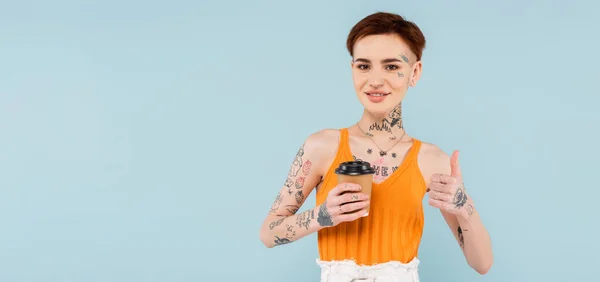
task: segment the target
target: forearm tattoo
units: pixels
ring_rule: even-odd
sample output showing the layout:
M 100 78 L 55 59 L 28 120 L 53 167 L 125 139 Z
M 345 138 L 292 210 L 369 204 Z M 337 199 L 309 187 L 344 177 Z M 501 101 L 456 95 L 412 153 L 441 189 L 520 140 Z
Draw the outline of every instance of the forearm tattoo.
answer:
M 461 227 L 459 226 L 458 225 L 457 232 L 458 238 L 460 247 L 464 249 L 464 240 L 463 231 Z
M 308 230 L 311 222 L 314 218 L 314 210 L 312 209 L 304 212 L 303 212 L 297 216 L 296 225 L 297 223 L 298 227 L 303 227 L 307 230 Z
M 275 236 L 275 238 L 274 242 L 276 246 L 286 244 L 291 243 L 296 235 L 296 233 L 294 228 L 292 225 L 286 224 L 286 234 L 284 238 L 280 238 L 279 236 Z
M 473 214 L 474 210 L 474 207 L 470 204 L 468 205 L 467 206 L 467 212 L 469 216 Z
M 269 229 L 272 230 L 276 227 L 280 225 L 285 219 L 285 217 L 283 217 L 271 223 L 270 222 Z
M 275 241 L 274 239 L 275 246 L 276 246 L 287 244 L 292 242 L 289 239 L 285 238 L 281 238 L 277 236 L 275 236 Z
M 299 206 L 293 205 L 288 205 L 287 204 L 286 209 L 290 214 L 297 214 L 295 213 L 299 210 Z

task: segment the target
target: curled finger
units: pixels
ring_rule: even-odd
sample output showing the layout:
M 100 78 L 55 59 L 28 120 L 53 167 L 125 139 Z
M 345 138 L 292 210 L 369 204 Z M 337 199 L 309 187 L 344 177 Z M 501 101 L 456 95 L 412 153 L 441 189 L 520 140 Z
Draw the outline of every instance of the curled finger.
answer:
M 361 209 L 354 212 L 344 214 L 340 216 L 339 217 L 340 221 L 343 222 L 353 221 L 357 219 L 368 215 L 368 211 L 365 209 Z
M 429 190 L 435 191 L 452 194 L 451 193 L 453 192 L 453 186 L 451 185 L 438 182 L 432 182 L 429 187 L 431 189 Z
M 336 197 L 332 199 L 331 204 L 332 205 L 328 205 L 328 211 L 332 216 L 339 215 L 344 213 L 342 209 L 341 197 Z
M 443 174 L 433 174 L 431 177 L 431 182 L 434 183 L 452 184 L 456 183 L 456 179 L 453 177 L 449 175 Z
M 438 191 L 433 190 L 429 192 L 429 196 L 432 200 L 433 199 L 445 202 L 450 202 L 452 198 L 452 195 L 447 193 L 445 193 Z
M 345 204 L 341 206 L 341 209 L 343 213 L 351 213 L 356 211 L 362 209 L 366 208 L 369 204 L 369 202 L 365 201 L 359 201 L 361 202 L 356 202 Z
M 445 202 L 432 198 L 431 197 L 428 201 L 428 204 L 433 207 L 440 209 L 443 209 L 444 203 Z
M 364 193 L 354 192 L 353 193 L 349 193 L 342 195 L 341 204 L 343 204 L 355 202 L 368 200 L 369 197 Z
M 361 186 L 357 184 L 349 183 L 340 183 L 329 192 L 329 196 L 332 197 L 338 196 L 348 192 L 356 191 L 360 191 L 361 190 Z

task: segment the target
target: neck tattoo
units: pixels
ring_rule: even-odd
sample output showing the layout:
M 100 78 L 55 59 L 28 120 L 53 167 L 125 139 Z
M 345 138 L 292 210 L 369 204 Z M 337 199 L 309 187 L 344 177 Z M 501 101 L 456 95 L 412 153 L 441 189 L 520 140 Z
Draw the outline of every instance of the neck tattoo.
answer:
M 403 129 L 402 116 L 401 117 L 402 111 L 402 104 L 400 103 L 380 122 L 376 122 L 369 126 L 367 133 L 361 129 L 365 135 L 369 137 L 373 137 L 374 135 L 368 132 L 375 131 L 386 132 L 392 134 L 392 136 L 388 138 L 391 140 L 396 140 L 396 136 L 393 136 L 393 132 L 392 129 L 395 128 L 399 129 Z

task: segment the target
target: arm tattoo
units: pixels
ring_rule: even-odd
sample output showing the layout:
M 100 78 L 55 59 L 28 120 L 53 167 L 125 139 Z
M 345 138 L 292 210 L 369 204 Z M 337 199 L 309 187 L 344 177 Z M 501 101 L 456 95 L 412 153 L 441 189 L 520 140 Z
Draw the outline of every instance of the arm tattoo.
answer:
M 293 192 L 291 188 L 294 183 L 290 177 L 288 176 L 284 184 L 284 186 L 288 187 L 287 188 L 287 191 L 289 195 L 292 195 Z
M 290 213 L 295 215 L 299 208 L 299 206 L 293 205 L 286 205 L 286 210 Z
M 474 208 L 470 203 L 467 207 L 467 212 L 469 216 L 472 215 L 472 214 L 474 210 Z
M 273 204 L 272 203 L 271 211 L 270 209 L 269 214 L 275 214 L 279 208 L 281 204 L 283 199 L 280 191 L 277 196 Z
M 331 218 L 331 215 L 328 213 L 326 205 L 326 202 L 324 202 L 319 208 L 318 216 L 317 221 L 321 226 L 333 226 L 333 222 Z
M 302 188 L 304 187 L 305 177 L 303 176 L 299 176 L 296 180 L 295 184 L 295 188 L 298 190 L 295 193 L 295 199 L 297 203 L 298 204 L 302 204 L 302 203 L 304 200 L 304 196 Z
M 304 148 L 305 144 L 303 144 L 297 153 L 291 167 L 287 178 L 285 184 L 286 187 L 288 187 L 287 191 L 289 195 L 293 194 L 297 204 L 302 204 L 305 199 L 303 191 L 304 186 L 306 179 L 310 172 L 312 167 L 312 162 L 309 160 L 303 160 L 304 154 Z M 298 190 L 296 192 L 292 191 L 292 186 Z M 293 180 L 295 177 L 295 181 Z
M 464 240 L 463 231 L 460 226 L 459 226 L 457 230 L 459 243 L 460 247 L 464 249 Z
M 293 225 L 286 224 L 286 231 L 287 229 L 286 238 L 292 240 L 296 235 L 295 229 L 294 229 Z
M 305 177 L 306 176 L 309 174 L 312 167 L 312 162 L 310 160 L 306 160 L 303 164 L 302 167 L 302 171 Z
M 305 179 L 305 177 L 303 176 L 301 176 L 296 179 L 295 184 L 296 189 L 302 189 L 304 185 Z
M 271 223 L 270 222 L 269 229 L 272 230 L 276 227 L 280 225 L 285 219 L 285 217 L 283 217 Z
M 314 210 L 312 209 L 310 210 L 308 210 L 298 215 L 297 218 L 296 224 L 300 227 L 305 227 L 308 231 L 311 222 L 314 218 Z
M 303 192 L 302 190 L 298 190 L 295 195 L 296 202 L 299 204 L 300 204 L 304 201 L 304 197 Z
M 305 199 L 304 194 L 302 190 L 305 184 L 306 178 L 309 174 L 312 167 L 312 162 L 309 160 L 305 160 L 303 163 L 304 152 L 304 148 L 305 144 L 303 144 L 297 153 L 292 164 L 287 177 L 283 186 L 287 187 L 287 193 L 291 196 L 293 194 L 297 204 L 302 204 Z M 272 212 L 278 208 L 281 202 L 280 198 L 276 208 L 273 204 Z M 297 188 L 297 191 L 293 192 L 293 188 Z
M 298 174 L 302 166 L 302 158 L 304 154 L 304 143 L 298 151 L 295 157 L 289 172 L 288 177 L 296 177 Z
M 294 229 L 292 225 L 286 224 L 286 234 L 285 238 L 281 238 L 277 236 L 275 236 L 275 238 L 274 242 L 276 246 L 286 244 L 291 243 L 296 235 L 295 229 Z
M 275 236 L 275 241 L 274 239 L 275 246 L 276 246 L 287 244 L 292 242 L 289 239 L 285 238 L 281 238 L 277 236 Z

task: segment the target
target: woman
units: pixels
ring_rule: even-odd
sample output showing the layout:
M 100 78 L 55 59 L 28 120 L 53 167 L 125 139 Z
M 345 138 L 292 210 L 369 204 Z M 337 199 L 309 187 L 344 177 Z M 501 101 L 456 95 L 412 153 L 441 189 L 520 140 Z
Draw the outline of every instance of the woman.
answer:
M 419 263 L 417 255 L 423 229 L 423 198 L 428 194 L 428 204 L 439 209 L 460 246 L 469 265 L 480 274 L 484 274 L 490 269 L 493 259 L 490 238 L 480 219 L 472 198 L 468 196 L 462 181 L 457 152 L 449 156 L 435 145 L 423 142 L 407 134 L 402 126 L 401 103 L 409 87 L 414 87 L 420 78 L 422 66 L 421 57 L 426 41 L 420 29 L 414 24 L 395 14 L 375 13 L 364 18 L 353 27 L 347 39 L 347 47 L 352 57 L 351 67 L 355 91 L 364 109 L 363 115 L 357 123 L 347 128 L 322 130 L 309 136 L 296 154 L 286 180 L 261 228 L 260 238 L 267 247 L 290 243 L 314 232 L 318 232 L 318 244 L 320 257 L 317 262 L 321 268 L 321 281 L 345 281 L 377 279 L 377 281 L 419 281 L 417 268 Z M 362 193 L 360 185 L 338 182 L 335 170 L 341 162 L 360 160 L 369 162 L 374 170 L 372 194 Z M 298 212 L 312 188 L 316 188 L 316 207 Z

